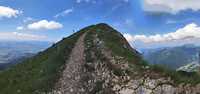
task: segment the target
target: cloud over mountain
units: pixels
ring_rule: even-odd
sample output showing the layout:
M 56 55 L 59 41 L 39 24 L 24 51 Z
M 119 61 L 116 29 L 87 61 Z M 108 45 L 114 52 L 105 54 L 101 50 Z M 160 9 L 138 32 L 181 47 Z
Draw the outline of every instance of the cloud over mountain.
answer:
M 129 42 L 140 41 L 144 43 L 152 43 L 167 42 L 180 41 L 180 40 L 184 42 L 184 40 L 191 40 L 200 39 L 200 26 L 196 25 L 198 24 L 192 23 L 190 24 L 189 24 L 184 27 L 179 29 L 174 32 L 172 32 L 164 34 L 148 35 L 150 36 L 142 35 L 134 35 L 134 36 L 128 33 L 124 34 L 124 35 Z
M 35 22 L 31 24 L 30 24 L 26 27 L 31 30 L 48 30 L 59 29 L 63 27 L 64 26 L 60 23 L 54 21 L 40 20 L 42 21 Z
M 158 13 L 156 12 L 167 13 L 176 14 L 180 12 L 181 11 L 189 10 L 198 11 L 200 10 L 200 4 L 199 2 L 198 4 L 199 0 L 144 0 L 143 3 L 144 10 L 148 12 L 153 12 Z

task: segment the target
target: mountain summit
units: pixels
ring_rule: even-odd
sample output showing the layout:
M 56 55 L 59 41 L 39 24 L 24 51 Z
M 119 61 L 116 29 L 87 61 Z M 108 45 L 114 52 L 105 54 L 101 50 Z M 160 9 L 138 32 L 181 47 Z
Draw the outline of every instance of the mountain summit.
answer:
M 0 93 L 3 94 L 175 94 L 195 94 L 200 93 L 200 87 L 198 75 L 194 74 L 189 76 L 183 74 L 168 70 L 164 68 L 156 66 L 148 65 L 143 59 L 140 53 L 131 47 L 122 34 L 121 34 L 107 24 L 101 23 L 102 24 L 92 25 L 87 27 L 55 44 L 51 47 L 35 56 L 31 58 L 26 60 L 22 63 L 15 66 L 14 67 L 0 73 Z

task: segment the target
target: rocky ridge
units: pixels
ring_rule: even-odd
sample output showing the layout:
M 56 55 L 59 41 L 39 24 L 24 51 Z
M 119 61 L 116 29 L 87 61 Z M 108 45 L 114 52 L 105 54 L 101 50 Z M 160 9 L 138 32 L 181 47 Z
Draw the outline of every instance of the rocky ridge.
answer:
M 66 61 L 66 65 L 64 70 L 60 79 L 56 85 L 55 90 L 51 93 L 56 94 L 196 94 L 200 93 L 200 84 L 195 84 L 195 85 L 187 83 L 183 83 L 175 84 L 174 79 L 169 76 L 164 75 L 164 73 L 157 72 L 151 69 L 151 66 L 138 64 L 141 63 L 142 59 L 137 51 L 131 48 L 127 41 L 123 37 L 120 33 L 117 32 L 106 24 L 98 24 L 86 32 L 80 37 L 72 51 L 71 56 L 70 54 L 70 59 Z M 111 37 L 116 39 L 120 38 L 121 42 L 121 46 L 122 52 L 127 50 L 134 54 L 137 58 L 131 62 L 127 58 L 127 56 L 120 56 L 119 54 L 115 54 L 113 50 L 115 48 L 110 48 L 108 41 L 105 37 Z M 110 35 L 104 35 L 108 33 Z

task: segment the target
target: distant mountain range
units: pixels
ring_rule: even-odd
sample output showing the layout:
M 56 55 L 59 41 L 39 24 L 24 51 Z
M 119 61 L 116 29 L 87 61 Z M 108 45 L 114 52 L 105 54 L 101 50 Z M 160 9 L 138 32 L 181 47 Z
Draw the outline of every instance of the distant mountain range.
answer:
M 0 70 L 7 68 L 9 66 L 20 62 L 26 58 L 30 57 L 36 54 L 37 52 L 42 51 L 51 45 L 51 43 L 47 42 L 31 41 L 19 41 L 21 42 L 17 41 L 0 41 Z
M 187 45 L 183 45 L 183 46 L 167 48 L 153 49 L 149 49 L 143 50 L 143 55 L 144 57 L 149 63 L 154 64 L 159 64 L 167 66 L 167 67 L 172 69 L 176 69 L 191 63 L 194 62 L 199 62 L 199 58 L 198 54 L 200 51 L 200 47 L 192 45 L 193 44 L 189 44 Z

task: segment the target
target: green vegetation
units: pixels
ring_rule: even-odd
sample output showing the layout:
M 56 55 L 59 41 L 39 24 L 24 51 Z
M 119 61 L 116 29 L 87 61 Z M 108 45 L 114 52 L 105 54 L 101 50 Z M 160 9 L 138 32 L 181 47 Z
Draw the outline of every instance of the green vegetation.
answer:
M 108 50 L 111 50 L 115 55 L 124 57 L 130 62 L 136 63 L 140 61 L 141 59 L 140 54 L 135 50 L 131 48 L 131 47 L 123 36 L 124 35 L 122 35 L 117 31 L 105 24 L 99 24 L 96 28 L 98 32 L 97 32 L 101 40 L 102 39 L 105 43 L 106 47 L 110 49 Z
M 81 30 L 81 32 L 76 33 L 66 38 L 49 48 L 45 51 L 41 52 L 37 55 L 31 58 L 24 61 L 24 62 L 13 67 L 0 73 L 0 93 L 3 94 L 37 94 L 43 92 L 48 92 L 52 90 L 56 81 L 59 77 L 59 72 L 61 72 L 63 67 L 65 64 L 69 56 L 71 51 L 75 44 L 77 40 L 87 29 L 88 28 Z

